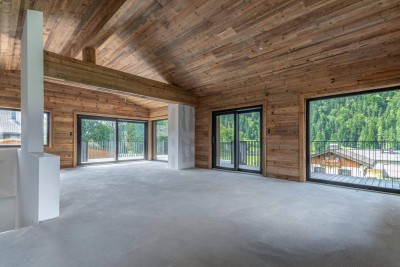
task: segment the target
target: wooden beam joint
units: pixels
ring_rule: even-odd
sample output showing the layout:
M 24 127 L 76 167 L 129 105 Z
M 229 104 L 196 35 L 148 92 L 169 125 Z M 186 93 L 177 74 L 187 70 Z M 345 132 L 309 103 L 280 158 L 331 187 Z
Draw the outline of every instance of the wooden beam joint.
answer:
M 82 51 L 82 60 L 86 62 L 96 64 L 96 52 L 95 48 L 91 47 L 85 47 Z

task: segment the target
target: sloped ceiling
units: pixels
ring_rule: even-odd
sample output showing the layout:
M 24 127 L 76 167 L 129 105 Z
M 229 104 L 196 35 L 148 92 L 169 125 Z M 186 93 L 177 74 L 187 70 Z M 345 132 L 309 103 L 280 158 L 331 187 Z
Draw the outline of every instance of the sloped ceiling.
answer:
M 44 12 L 44 49 L 68 56 L 79 58 L 83 47 L 90 46 L 97 48 L 97 63 L 104 66 L 167 83 L 175 84 L 200 96 L 216 94 L 222 90 L 230 90 L 268 83 L 269 76 L 280 74 L 284 77 L 292 71 L 303 72 L 330 68 L 341 62 L 351 63 L 360 62 L 367 58 L 380 58 L 400 54 L 400 0 L 305 0 L 301 1 L 287 0 L 192 0 L 60 0 L 49 1 L 6 0 L 0 2 L 1 13 L 0 28 L 0 67 L 7 70 L 19 69 L 20 38 L 25 10 L 30 8 Z

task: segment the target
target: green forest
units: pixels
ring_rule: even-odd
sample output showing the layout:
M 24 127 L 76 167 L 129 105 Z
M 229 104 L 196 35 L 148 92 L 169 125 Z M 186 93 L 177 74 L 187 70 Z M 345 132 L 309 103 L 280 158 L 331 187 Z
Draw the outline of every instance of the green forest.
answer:
M 97 142 L 110 142 L 115 140 L 116 122 L 114 121 L 98 120 L 86 119 L 82 119 L 81 128 L 82 141 Z M 121 121 L 123 122 L 118 122 L 119 141 L 129 142 L 133 142 L 137 141 L 142 142 L 144 141 L 144 137 L 145 131 L 143 123 L 137 123 L 127 122 Z
M 400 90 L 381 92 L 351 96 L 320 100 L 310 102 L 310 116 L 309 120 L 310 136 L 310 141 L 351 141 L 355 142 L 364 141 L 385 141 L 392 142 L 400 140 Z
M 260 112 L 250 112 L 248 113 L 243 113 L 239 114 L 238 125 L 239 123 L 239 141 L 260 141 Z M 229 142 L 234 140 L 234 114 L 224 115 L 218 116 L 219 130 L 219 140 L 222 142 Z

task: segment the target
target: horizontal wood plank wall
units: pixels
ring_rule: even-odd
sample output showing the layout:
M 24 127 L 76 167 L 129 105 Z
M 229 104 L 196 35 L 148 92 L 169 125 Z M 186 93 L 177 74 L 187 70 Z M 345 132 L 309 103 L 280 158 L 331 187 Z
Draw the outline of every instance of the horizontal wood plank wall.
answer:
M 51 112 L 51 145 L 44 151 L 61 156 L 61 167 L 74 167 L 74 161 L 75 149 L 74 144 L 75 140 L 74 117 L 77 114 L 89 114 L 103 116 L 105 115 L 110 116 L 147 120 L 149 116 L 149 110 L 138 105 L 117 95 L 107 93 L 99 92 L 46 82 L 45 85 L 45 110 Z M 18 72 L 14 73 L 10 72 L 0 72 L 0 107 L 20 108 L 20 77 Z
M 271 177 L 301 181 L 305 180 L 305 147 L 304 102 L 306 98 L 311 98 L 319 96 L 361 91 L 400 85 L 400 55 L 390 57 L 375 59 L 335 68 L 329 73 L 325 71 L 308 73 L 294 71 L 272 75 L 265 84 L 250 86 L 232 90 L 227 89 L 222 93 L 201 98 L 200 104 L 196 110 L 196 166 L 202 168 L 211 168 L 211 113 L 215 110 L 221 110 L 238 106 L 251 105 L 265 100 L 266 109 L 264 129 L 266 133 L 266 142 L 264 148 L 266 155 L 264 159 L 266 167 L 264 175 Z

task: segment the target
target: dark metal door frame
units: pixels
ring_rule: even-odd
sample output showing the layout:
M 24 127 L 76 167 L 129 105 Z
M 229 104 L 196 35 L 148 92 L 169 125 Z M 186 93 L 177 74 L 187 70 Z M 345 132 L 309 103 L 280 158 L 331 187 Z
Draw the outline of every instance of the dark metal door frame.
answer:
M 213 168 L 229 170 L 246 172 L 257 173 L 262 173 L 263 169 L 262 170 L 263 154 L 262 138 L 263 130 L 263 117 L 262 106 L 251 106 L 253 107 L 248 107 L 218 111 L 214 111 L 212 114 L 212 166 Z M 249 113 L 251 112 L 259 112 L 260 116 L 260 171 L 256 171 L 247 169 L 239 168 L 239 124 L 238 120 L 239 118 L 239 114 Z M 216 162 L 217 158 L 216 150 L 217 138 L 216 127 L 217 129 L 217 116 L 222 115 L 234 115 L 234 144 L 233 148 L 234 160 L 234 167 L 232 168 L 217 166 Z
M 137 120 L 123 119 L 111 117 L 107 117 L 88 115 L 78 115 L 77 118 L 77 164 L 80 165 L 101 164 L 106 163 L 124 162 L 129 161 L 148 160 L 148 121 L 144 120 Z M 81 163 L 82 142 L 81 137 L 82 139 L 82 119 L 87 119 L 105 121 L 114 121 L 116 126 L 115 127 L 115 142 L 116 146 L 115 151 L 115 159 L 112 161 L 106 161 L 90 163 Z M 118 144 L 119 136 L 119 122 L 142 123 L 144 124 L 144 159 L 120 160 L 118 156 L 119 154 L 119 148 Z

